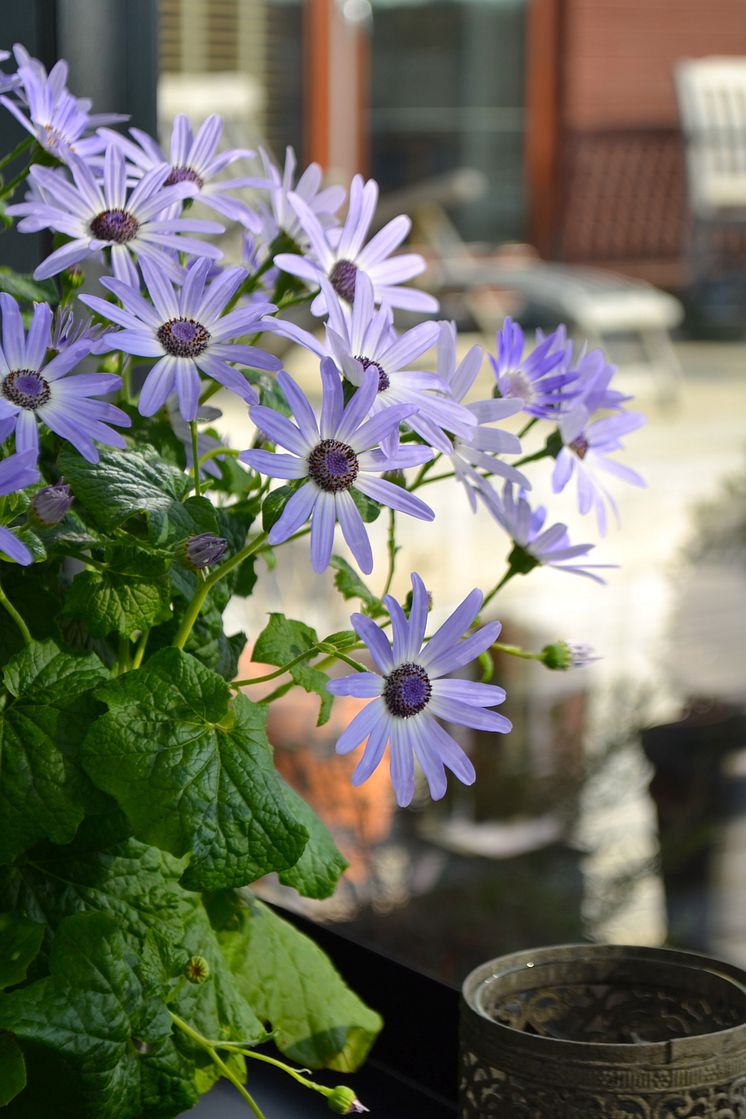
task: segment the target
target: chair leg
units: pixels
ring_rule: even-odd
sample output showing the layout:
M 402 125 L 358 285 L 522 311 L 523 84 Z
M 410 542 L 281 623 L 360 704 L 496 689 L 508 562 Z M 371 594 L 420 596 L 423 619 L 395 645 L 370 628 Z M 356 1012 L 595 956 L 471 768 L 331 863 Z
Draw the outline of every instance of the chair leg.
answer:
M 668 330 L 650 327 L 640 331 L 641 344 L 649 360 L 658 382 L 658 401 L 663 406 L 670 406 L 676 403 L 679 397 L 683 380 L 683 370 Z

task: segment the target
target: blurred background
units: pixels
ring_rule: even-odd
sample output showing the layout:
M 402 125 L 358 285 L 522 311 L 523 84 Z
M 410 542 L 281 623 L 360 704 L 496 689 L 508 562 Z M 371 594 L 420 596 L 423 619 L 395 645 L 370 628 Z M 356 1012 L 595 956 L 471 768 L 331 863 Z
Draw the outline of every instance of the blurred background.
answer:
M 60 55 L 71 63 L 70 87 L 101 111 L 130 112 L 134 124 L 167 140 L 174 114 L 223 114 L 230 146 L 265 145 L 281 163 L 287 143 L 345 185 L 356 170 L 378 179 L 382 191 L 379 223 L 402 211 L 413 216 L 412 241 L 429 261 L 423 281 L 458 325 L 461 351 L 478 342 L 494 354 L 495 332 L 508 313 L 532 329 L 566 322 L 577 338 L 604 345 L 647 425 L 629 437 L 623 461 L 645 476 L 647 488 L 613 487 L 621 515 L 593 556 L 613 565 L 606 588 L 548 568 L 511 583 L 491 606 L 508 640 L 533 649 L 558 638 L 591 643 L 599 661 L 563 674 L 504 656 L 494 666 L 515 731 L 499 740 L 470 731 L 463 740 L 479 771 L 472 789 L 452 784 L 444 801 L 433 805 L 422 792 L 409 810 L 396 810 L 386 773 L 379 772 L 360 790 L 350 788 L 351 761 L 334 756 L 334 741 L 355 710 L 354 701 L 337 701 L 330 724 L 315 728 L 318 701 L 295 689 L 274 709 L 271 733 L 284 774 L 316 805 L 352 865 L 333 900 L 308 905 L 270 881 L 265 894 L 455 985 L 484 958 L 534 945 L 586 939 L 678 944 L 746 963 L 746 178 L 746 5 L 740 0 L 441 0 L 31 0 L 3 13 L 2 48 L 18 40 L 49 66 Z M 508 543 L 484 514 L 473 517 L 461 492 L 432 490 L 434 526 L 402 526 L 405 549 L 393 592 L 403 597 L 413 568 L 433 591 L 435 624 L 475 585 L 489 589 L 500 575 Z M 269 610 L 280 608 L 328 633 L 346 624 L 346 609 L 328 580 L 310 574 L 304 545 L 263 576 L 256 598 L 229 606 L 231 624 L 256 638 Z M 595 527 L 575 512 L 573 494 L 551 495 L 547 471 L 531 476 L 575 541 L 595 540 Z M 33 237 L 3 237 L 4 263 L 34 268 Z M 226 400 L 222 429 L 234 445 L 246 446 L 246 415 Z M 312 383 L 313 366 L 289 351 L 286 368 Z M 373 529 L 379 562 L 385 552 L 385 517 Z M 1 121 L 3 143 L 17 140 L 10 118 Z M 492 387 L 486 361 L 483 397 Z

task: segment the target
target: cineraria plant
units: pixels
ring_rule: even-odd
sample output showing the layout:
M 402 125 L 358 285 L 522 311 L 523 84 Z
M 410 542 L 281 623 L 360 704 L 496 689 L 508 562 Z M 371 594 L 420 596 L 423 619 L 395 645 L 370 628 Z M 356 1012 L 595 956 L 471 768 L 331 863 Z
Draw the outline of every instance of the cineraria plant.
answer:
M 318 695 L 323 724 L 336 695 L 363 701 L 335 747 L 356 755 L 355 786 L 387 762 L 397 803 L 406 807 L 425 785 L 435 800 L 446 793 L 449 772 L 466 785 L 477 779 L 467 736 L 455 741 L 449 727 L 475 728 L 499 741 L 511 724 L 497 709 L 506 693 L 491 677 L 496 648 L 563 669 L 595 659 L 589 647 L 558 641 L 537 652 L 500 645 L 491 603 L 508 580 L 546 565 L 599 580 L 588 554 L 531 496 L 526 466 L 545 471 L 550 497 L 576 478 L 580 513 L 595 512 L 601 532 L 613 497 L 599 476 L 640 484 L 639 476 L 610 457 L 641 420 L 610 385 L 613 371 L 599 351 L 574 350 L 563 328 L 530 344 L 510 320 L 494 340 L 492 391 L 478 388 L 484 349 L 461 346 L 454 324 L 433 320 L 398 330 L 393 309 L 437 312 L 434 297 L 405 283 L 425 270 L 420 255 L 397 252 L 410 227 L 403 215 L 373 233 L 378 186 L 355 176 L 345 213 L 341 188 L 324 188 L 315 164 L 296 177 L 292 151 L 280 169 L 267 154 L 232 180 L 220 173 L 247 151 L 219 152 L 220 119 L 211 117 L 197 129 L 178 116 L 168 155 L 144 132 L 117 135 L 67 90 L 64 62 L 50 72 L 18 46 L 0 54 L 2 103 L 29 133 L 0 164 L 0 212 L 21 231 L 53 231 L 53 250 L 28 277 L 0 268 L 0 1104 L 13 1117 L 51 1115 L 114 1119 L 177 1115 L 223 1076 L 259 1117 L 246 1067 L 259 1058 L 323 1095 L 339 1115 L 365 1111 L 350 1088 L 321 1085 L 307 1069 L 354 1070 L 364 1059 L 382 1023 L 348 988 L 316 946 L 260 899 L 259 880 L 270 874 L 308 898 L 329 897 L 346 864 L 325 824 L 279 774 L 267 732 L 267 705 L 294 686 Z M 398 517 L 418 517 L 425 541 L 434 515 L 419 491 L 454 479 L 453 494 L 482 518 L 485 548 L 507 536 L 507 567 L 490 588 L 457 590 L 454 603 L 432 602 L 424 578 L 399 566 Z M 232 596 L 262 595 L 270 564 L 281 581 L 287 543 L 309 535 L 311 567 L 356 607 L 345 630 L 320 635 L 305 622 L 273 612 L 259 634 L 225 634 L 222 615 Z M 194 215 L 204 202 L 237 228 L 246 259 L 227 265 L 217 244 L 195 235 L 223 232 L 223 225 Z M 211 425 L 228 393 L 245 420 L 240 447 L 227 447 Z M 314 376 L 300 387 L 275 354 L 288 345 L 300 347 Z M 384 509 L 389 528 L 380 572 L 368 527 Z M 286 317 L 288 306 L 305 302 L 317 317 L 313 334 Z M 83 273 L 91 257 L 104 268 L 98 287 Z M 413 589 L 401 603 L 391 592 L 396 577 Z M 242 660 L 271 666 L 238 678 Z

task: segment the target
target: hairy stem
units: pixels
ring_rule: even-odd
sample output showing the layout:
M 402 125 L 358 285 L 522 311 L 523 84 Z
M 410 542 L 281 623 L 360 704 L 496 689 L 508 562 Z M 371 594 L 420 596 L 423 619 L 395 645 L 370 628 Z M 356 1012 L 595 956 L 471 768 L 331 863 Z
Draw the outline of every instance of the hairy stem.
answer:
M 183 649 L 210 590 L 233 569 L 258 550 L 267 538 L 267 533 L 262 532 L 258 535 L 233 556 L 229 557 L 199 584 L 185 613 L 173 643 L 176 648 Z
M 250 1108 L 257 1119 L 265 1119 L 264 1115 L 256 1102 L 235 1074 L 225 1063 L 216 1051 L 212 1043 L 205 1038 L 180 1017 L 173 1012 L 169 1011 L 170 1016 L 177 1028 L 203 1049 L 223 1075 L 233 1085 Z
M 33 639 L 28 627 L 24 619 L 7 597 L 1 585 L 0 588 L 0 603 L 15 623 L 20 632 L 25 644 L 30 645 Z

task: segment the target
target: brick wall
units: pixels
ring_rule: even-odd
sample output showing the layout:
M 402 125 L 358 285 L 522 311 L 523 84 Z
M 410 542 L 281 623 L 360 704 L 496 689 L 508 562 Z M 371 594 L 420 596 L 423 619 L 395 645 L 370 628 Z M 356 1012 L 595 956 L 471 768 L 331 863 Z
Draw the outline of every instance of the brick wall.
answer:
M 562 9 L 561 110 L 564 125 L 572 130 L 639 126 L 658 127 L 677 124 L 678 117 L 671 73 L 673 63 L 679 58 L 717 54 L 746 54 L 746 0 L 564 0 Z
M 672 71 L 676 59 L 714 54 L 746 55 L 746 0 L 560 0 L 558 139 L 559 186 L 554 237 L 547 251 L 560 259 L 598 264 L 646 277 L 666 287 L 678 288 L 687 283 L 686 253 L 688 222 L 683 151 Z M 739 237 L 730 251 L 740 258 L 746 243 Z

